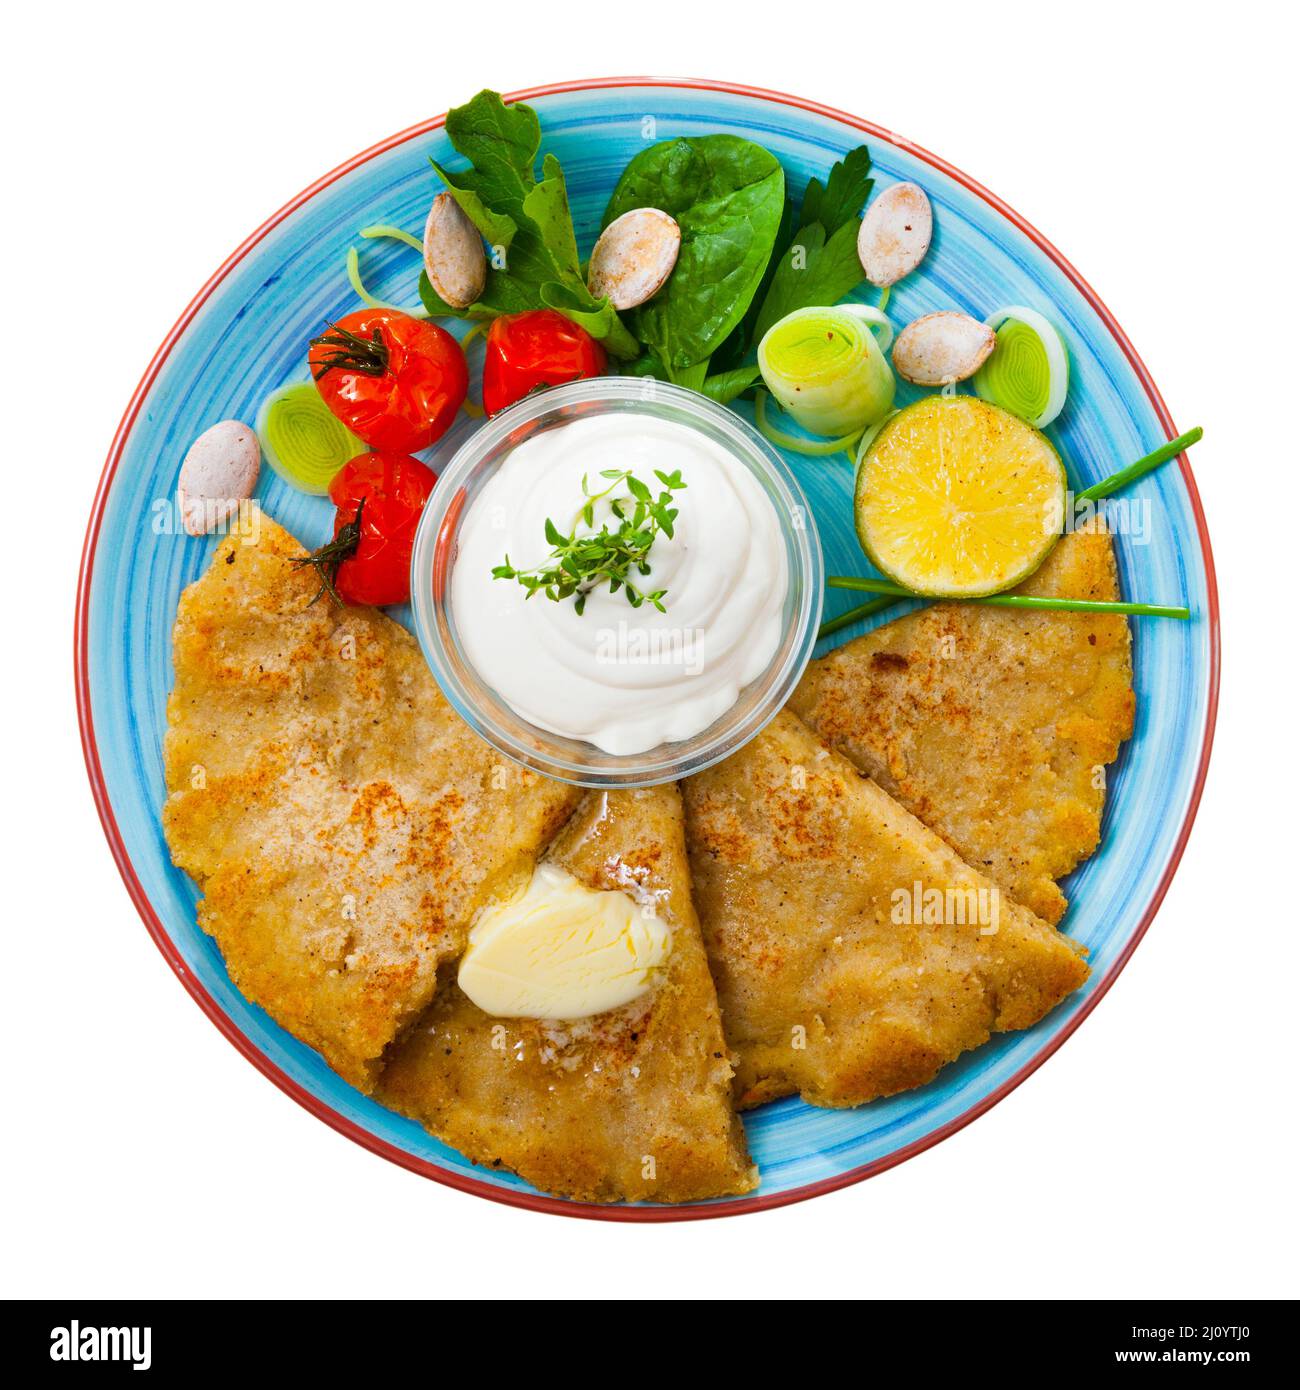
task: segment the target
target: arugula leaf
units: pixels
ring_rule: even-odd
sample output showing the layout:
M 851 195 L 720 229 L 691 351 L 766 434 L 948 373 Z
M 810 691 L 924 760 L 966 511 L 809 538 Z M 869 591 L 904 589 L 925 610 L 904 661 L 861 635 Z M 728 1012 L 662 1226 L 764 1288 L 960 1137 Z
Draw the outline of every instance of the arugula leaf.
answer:
M 864 277 L 856 247 L 860 213 L 873 185 L 868 148 L 860 145 L 832 167 L 824 187 L 818 179 L 810 180 L 795 235 L 776 260 L 776 267 L 754 323 L 750 346 L 756 344 L 775 323 L 798 308 L 836 304 L 861 283 Z
M 507 106 L 498 93 L 485 90 L 448 115 L 446 129 L 454 148 L 471 163 L 469 169 L 453 171 L 433 164 L 452 196 L 492 249 L 484 292 L 476 303 L 459 311 L 443 303 L 423 273 L 418 286 L 422 302 L 432 315 L 482 318 L 546 307 L 558 309 L 598 339 L 616 357 L 634 357 L 640 348 L 606 298 L 597 299 L 589 292 L 582 272 L 563 171 L 554 155 L 544 157 L 540 180 L 534 170 L 542 136 L 535 110 L 523 104 Z
M 517 208 L 532 185 L 534 168 L 541 141 L 540 123 L 535 111 L 526 105 L 507 106 L 496 92 L 484 89 L 464 105 L 449 112 L 446 123 L 447 134 L 454 148 L 470 162 L 471 167 L 455 178 L 449 186 L 470 191 L 488 208 L 509 213 L 512 202 Z
M 478 192 L 471 188 L 460 186 L 456 179 L 466 177 L 452 174 L 431 158 L 430 163 L 462 210 L 492 248 L 508 249 L 517 229 L 517 224 L 509 215 L 493 212 Z
M 554 263 L 563 273 L 581 280 L 579 256 L 563 172 L 558 159 L 552 154 L 547 154 L 543 161 L 543 178 L 529 189 L 523 201 L 523 212 L 538 230 L 544 247 Z
M 602 341 L 609 352 L 616 357 L 630 361 L 641 353 L 641 347 L 606 298 L 596 302 L 597 308 L 586 307 L 592 302 L 589 295 L 583 302 L 568 286 L 555 282 L 548 282 L 540 287 L 540 296 L 543 306 L 558 310 L 595 338 Z
M 476 319 L 490 319 L 502 314 L 522 312 L 540 307 L 537 296 L 528 287 L 513 280 L 509 276 L 489 270 L 484 292 L 478 301 L 466 308 L 457 308 L 446 304 L 437 294 L 423 270 L 419 276 L 418 291 L 425 310 L 432 317 L 452 317 Z
M 734 135 L 716 135 L 669 140 L 644 149 L 627 166 L 606 210 L 603 226 L 636 207 L 655 207 L 676 218 L 683 236 L 676 266 L 664 289 L 630 314 L 632 330 L 662 364 L 672 380 L 684 385 L 702 381 L 708 360 L 743 319 L 768 265 L 784 207 L 784 175 L 778 160 L 764 148 Z

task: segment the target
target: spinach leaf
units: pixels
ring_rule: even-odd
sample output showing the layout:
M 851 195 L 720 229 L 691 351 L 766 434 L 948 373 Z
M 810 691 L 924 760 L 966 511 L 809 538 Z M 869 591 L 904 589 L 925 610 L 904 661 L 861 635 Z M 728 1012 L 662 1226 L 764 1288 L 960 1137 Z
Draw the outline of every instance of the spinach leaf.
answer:
M 668 375 L 661 362 L 651 352 L 644 352 L 634 360 L 624 365 L 621 369 L 624 374 L 637 377 L 650 377 L 662 380 L 668 380 Z
M 856 247 L 860 214 L 873 186 L 868 148 L 860 145 L 833 166 L 824 187 L 818 179 L 810 179 L 799 220 L 799 228 L 776 260 L 776 267 L 754 323 L 751 344 L 756 344 L 775 323 L 798 308 L 835 304 L 851 292 L 864 278 Z
M 535 110 L 523 104 L 507 106 L 496 92 L 484 91 L 448 115 L 446 129 L 454 148 L 471 163 L 466 170 L 452 171 L 433 164 L 452 196 L 491 247 L 486 286 L 478 302 L 458 311 L 442 302 L 423 273 L 418 287 L 425 307 L 432 315 L 482 318 L 546 307 L 558 309 L 602 342 L 617 357 L 635 357 L 639 346 L 608 301 L 591 296 L 583 276 L 562 167 L 552 154 L 543 158 L 541 179 L 534 177 L 542 132 Z
M 652 352 L 647 352 L 621 368 L 625 375 L 654 378 L 667 381 L 695 390 L 721 404 L 727 404 L 736 399 L 761 379 L 761 374 L 756 364 L 710 373 L 708 361 L 695 364 L 672 378 L 658 358 Z
M 776 158 L 757 144 L 729 134 L 674 139 L 651 146 L 636 156 L 624 172 L 606 210 L 604 226 L 633 208 L 656 207 L 677 219 L 683 237 L 676 266 L 664 289 L 630 314 L 631 327 L 676 382 L 699 375 L 688 370 L 703 365 L 745 316 L 771 257 L 784 206 L 784 174 Z
M 782 257 L 774 250 L 757 291 L 742 322 L 714 358 L 711 365 L 720 371 L 741 365 L 751 354 L 755 340 L 755 330 L 758 318 Z M 796 204 L 787 197 L 775 244 L 775 248 L 788 248 L 798 224 Z
M 728 404 L 760 381 L 761 375 L 758 366 L 755 364 L 708 375 L 698 389 L 706 396 L 720 404 Z

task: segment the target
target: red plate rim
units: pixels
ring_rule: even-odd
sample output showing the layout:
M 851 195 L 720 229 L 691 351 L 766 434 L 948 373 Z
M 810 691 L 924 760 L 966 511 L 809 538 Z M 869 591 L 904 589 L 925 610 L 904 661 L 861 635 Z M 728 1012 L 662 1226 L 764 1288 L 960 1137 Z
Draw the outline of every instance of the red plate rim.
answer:
M 772 1209 L 841 1189 L 876 1175 L 941 1142 L 986 1112 L 1042 1065 L 1079 1027 L 1112 985 L 1156 915 L 1183 854 L 1203 792 L 1217 716 L 1220 676 L 1220 623 L 1217 584 L 1209 535 L 1199 494 L 1185 453 L 1177 458 L 1195 517 L 1206 577 L 1210 642 L 1210 683 L 1204 733 L 1195 784 L 1170 860 L 1130 942 L 1077 1014 L 1045 1048 L 991 1094 L 932 1133 L 880 1159 L 847 1172 L 782 1193 L 682 1207 L 600 1206 L 504 1189 L 448 1171 L 381 1140 L 342 1115 L 290 1078 L 250 1041 L 189 972 L 138 879 L 113 814 L 95 740 L 89 687 L 88 624 L 93 562 L 108 494 L 127 440 L 143 404 L 173 346 L 218 285 L 269 232 L 319 192 L 379 154 L 444 126 L 445 114 L 409 127 L 350 159 L 310 185 L 267 220 L 232 253 L 187 306 L 160 346 L 136 389 L 114 436 L 92 507 L 82 555 L 75 610 L 74 674 L 81 739 L 95 803 L 118 870 L 152 939 L 183 985 L 224 1036 L 260 1071 L 307 1110 L 355 1142 L 406 1169 L 456 1189 L 516 1207 L 574 1217 L 630 1222 L 706 1219 Z M 1011 222 L 1058 266 L 1101 318 L 1128 360 L 1171 439 L 1179 433 L 1148 369 L 1108 308 L 1080 273 L 1036 228 L 983 186 L 938 156 L 886 129 L 826 105 L 776 91 L 722 81 L 691 78 L 612 77 L 548 84 L 506 94 L 510 102 L 566 93 L 630 87 L 670 87 L 750 97 L 828 117 L 908 151 L 975 194 Z

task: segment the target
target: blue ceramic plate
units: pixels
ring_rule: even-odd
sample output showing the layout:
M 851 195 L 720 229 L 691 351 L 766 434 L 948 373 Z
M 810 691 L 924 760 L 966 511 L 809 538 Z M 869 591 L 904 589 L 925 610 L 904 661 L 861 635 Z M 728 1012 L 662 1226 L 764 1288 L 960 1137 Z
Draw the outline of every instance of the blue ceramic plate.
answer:
M 79 595 L 76 663 L 83 742 L 96 799 L 121 872 L 150 932 L 187 989 L 232 1042 L 271 1079 L 324 1120 L 376 1152 L 439 1181 L 516 1205 L 619 1219 L 669 1219 L 758 1210 L 834 1189 L 882 1170 L 948 1135 L 995 1103 L 1057 1048 L 1105 993 L 1152 919 L 1185 844 L 1204 778 L 1217 696 L 1217 604 L 1208 535 L 1186 458 L 1146 479 L 1127 495 L 1149 503 L 1150 534 L 1118 537 L 1124 591 L 1147 601 L 1189 604 L 1193 622 L 1139 620 L 1133 625 L 1138 724 L 1112 775 L 1101 850 L 1071 878 L 1065 930 L 1088 947 L 1094 972 L 1088 984 L 1031 1031 L 1001 1036 L 952 1066 L 926 1088 L 850 1111 L 827 1111 L 785 1099 L 746 1116 L 749 1144 L 762 1172 L 762 1187 L 746 1198 L 686 1207 L 597 1208 L 546 1198 L 509 1174 L 480 1170 L 417 1127 L 357 1093 L 233 988 L 214 943 L 195 926 L 196 887 L 172 866 L 160 828 L 165 700 L 171 682 L 170 631 L 181 588 L 204 572 L 214 544 L 180 535 L 172 502 L 180 460 L 193 437 L 221 418 L 252 420 L 268 391 L 304 373 L 304 344 L 323 322 L 357 307 L 343 274 L 344 254 L 361 226 L 386 221 L 419 232 L 436 186 L 427 159 L 455 160 L 439 117 L 350 160 L 292 201 L 232 255 L 190 305 L 151 363 L 114 440 L 90 522 Z M 579 237 L 589 248 L 610 190 L 653 122 L 653 138 L 729 131 L 756 140 L 778 155 L 794 193 L 857 143 L 869 143 L 879 188 L 912 179 L 927 190 L 937 215 L 934 242 L 923 267 L 896 289 L 888 310 L 899 326 L 928 311 L 957 307 L 981 318 L 1004 303 L 1039 306 L 1063 328 L 1074 363 L 1069 404 L 1049 432 L 1067 461 L 1075 487 L 1088 485 L 1178 433 L 1143 364 L 1093 290 L 1033 228 L 959 171 L 887 131 L 809 102 L 721 83 L 630 79 L 580 83 L 521 93 L 541 114 L 545 147 L 558 154 L 567 175 Z M 848 465 L 789 457 L 815 509 L 829 572 L 853 572 L 863 565 L 851 524 Z M 308 543 L 324 539 L 333 511 L 325 501 L 296 493 L 265 468 L 259 495 L 268 512 Z M 362 265 L 375 293 L 414 303 L 414 253 L 396 244 L 372 243 Z M 831 594 L 827 617 L 851 605 L 853 596 Z

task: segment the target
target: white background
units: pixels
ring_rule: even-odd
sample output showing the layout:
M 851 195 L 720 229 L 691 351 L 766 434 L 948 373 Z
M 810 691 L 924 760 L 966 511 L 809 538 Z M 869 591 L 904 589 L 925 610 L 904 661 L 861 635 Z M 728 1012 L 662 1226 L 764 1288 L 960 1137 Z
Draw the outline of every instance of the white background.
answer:
M 5 660 L 4 1129 L 4 1292 L 15 1295 L 1033 1297 L 1296 1295 L 1296 554 L 1295 33 L 1281 30 L 1282 5 L 1119 5 L 733 6 L 609 0 L 606 5 L 226 3 L 219 5 L 26 5 L 6 20 L 3 392 Z M 1152 930 L 1108 997 L 1058 1055 L 993 1111 L 937 1148 L 865 1184 L 791 1208 L 719 1222 L 634 1228 L 518 1212 L 434 1185 L 371 1156 L 301 1110 L 243 1060 L 200 1013 L 151 944 L 115 872 L 90 800 L 76 733 L 70 661 L 74 582 L 85 519 L 113 429 L 145 365 L 188 299 L 230 250 L 292 194 L 356 151 L 477 91 L 625 72 L 713 76 L 798 93 L 865 116 L 943 155 L 1006 199 L 1066 252 L 1116 313 L 1153 372 L 1180 427 L 1206 427 L 1193 459 L 1210 523 L 1222 588 L 1225 667 L 1219 733 L 1203 806 L 1182 867 Z

